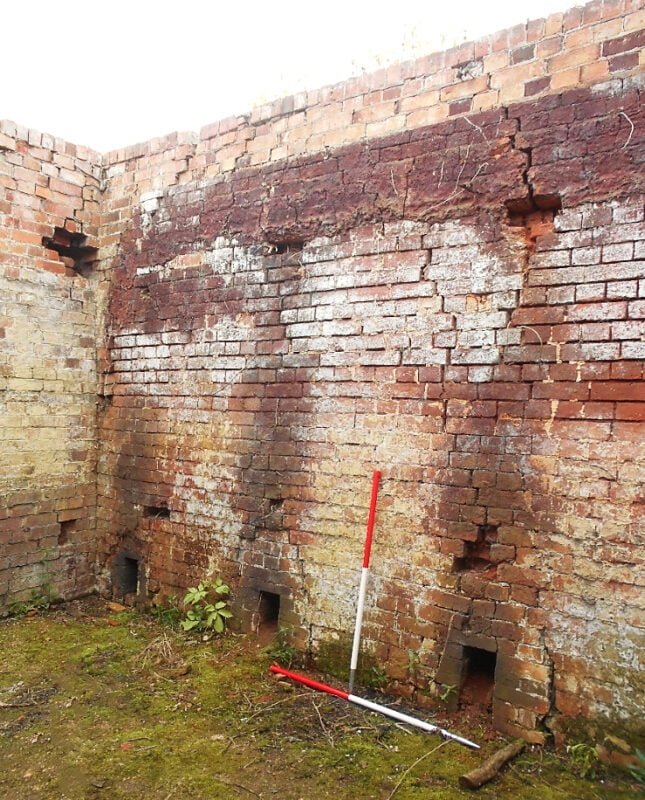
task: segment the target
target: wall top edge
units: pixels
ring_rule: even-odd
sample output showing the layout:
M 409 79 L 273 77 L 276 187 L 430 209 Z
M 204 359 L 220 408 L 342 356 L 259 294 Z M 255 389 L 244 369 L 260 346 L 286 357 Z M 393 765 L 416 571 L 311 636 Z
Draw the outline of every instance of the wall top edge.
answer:
M 101 153 L 50 134 L 41 132 L 4 119 L 0 120 L 0 135 L 27 142 L 31 145 L 64 153 L 80 160 L 107 167 L 130 160 L 164 152 L 185 145 L 195 148 L 208 148 L 209 141 L 251 128 L 255 129 L 278 124 L 284 119 L 297 115 L 324 114 L 327 108 L 350 104 L 362 98 L 372 103 L 385 102 L 386 92 L 421 81 L 420 92 L 428 94 L 428 85 L 435 86 L 442 102 L 449 100 L 452 88 L 456 103 L 471 83 L 473 91 L 492 94 L 485 88 L 474 85 L 485 73 L 476 74 L 483 62 L 489 80 L 509 69 L 522 67 L 525 74 L 532 75 L 531 65 L 535 65 L 533 81 L 535 88 L 534 97 L 512 98 L 511 102 L 529 100 L 574 86 L 561 78 L 557 84 L 540 87 L 539 82 L 580 68 L 586 57 L 606 57 L 607 43 L 626 37 L 634 38 L 634 49 L 640 52 L 639 69 L 645 64 L 643 34 L 645 27 L 645 0 L 592 0 L 587 3 L 504 29 L 454 47 L 349 78 L 339 83 L 297 93 L 254 107 L 249 112 L 228 117 L 203 126 L 199 131 L 177 131 L 125 147 Z M 589 69 L 585 78 L 579 73 L 578 85 L 583 86 L 607 82 L 622 75 Z M 474 113 L 505 105 L 497 91 L 498 102 L 471 109 L 466 113 Z M 624 26 L 619 31 L 615 25 L 620 20 Z M 626 72 L 634 72 L 633 63 Z M 464 114 L 458 110 L 449 114 Z
M 0 118 L 0 152 L 4 149 L 12 149 L 6 146 L 6 138 L 27 143 L 29 146 L 67 155 L 78 160 L 101 166 L 105 158 L 103 154 L 83 145 L 76 144 L 56 135 L 22 125 L 10 119 Z M 5 145 L 1 137 L 5 137 Z

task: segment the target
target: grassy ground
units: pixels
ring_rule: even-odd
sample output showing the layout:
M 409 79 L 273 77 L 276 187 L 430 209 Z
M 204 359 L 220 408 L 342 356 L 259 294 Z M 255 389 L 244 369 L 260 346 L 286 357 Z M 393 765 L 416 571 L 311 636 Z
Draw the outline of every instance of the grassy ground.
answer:
M 283 800 L 405 800 L 465 798 L 471 794 L 458 788 L 458 775 L 478 765 L 483 755 L 423 733 L 413 733 L 338 700 L 275 680 L 266 672 L 271 659 L 252 638 L 231 635 L 202 644 L 161 626 L 157 621 L 128 612 L 111 614 L 95 599 L 62 607 L 35 617 L 0 621 L 0 797 L 8 799 L 88 800 L 144 798 L 148 800 L 209 800 L 216 798 L 279 798 Z M 592 781 L 577 779 L 567 761 L 538 749 L 519 758 L 496 779 L 479 791 L 479 797 L 491 799 L 626 800 L 636 797 L 638 788 L 621 777 L 604 775 Z M 484 725 L 473 722 L 455 731 L 481 743 L 486 756 L 504 743 Z

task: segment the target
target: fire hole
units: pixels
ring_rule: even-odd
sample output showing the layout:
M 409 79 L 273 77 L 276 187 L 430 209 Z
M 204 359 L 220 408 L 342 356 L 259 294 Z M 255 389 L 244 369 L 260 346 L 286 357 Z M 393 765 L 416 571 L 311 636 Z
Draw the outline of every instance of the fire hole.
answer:
M 124 557 L 120 577 L 120 589 L 123 596 L 130 594 L 136 594 L 138 590 L 139 578 L 139 563 L 138 559 L 128 557 Z
M 460 695 L 460 706 L 478 706 L 485 710 L 490 710 L 492 706 L 496 663 L 496 653 L 473 647 L 465 647 L 464 652 L 464 669 Z
M 276 630 L 278 626 L 280 607 L 280 595 L 278 594 L 266 591 L 260 591 L 258 609 L 258 629 L 264 631 Z

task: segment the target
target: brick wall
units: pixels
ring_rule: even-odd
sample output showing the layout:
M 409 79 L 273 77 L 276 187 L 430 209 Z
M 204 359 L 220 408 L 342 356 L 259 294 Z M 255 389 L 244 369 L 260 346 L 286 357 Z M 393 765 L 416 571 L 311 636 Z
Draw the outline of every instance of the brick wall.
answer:
M 96 363 L 97 279 L 90 264 L 98 230 L 99 156 L 83 148 L 4 122 L 0 126 L 0 440 L 0 607 L 12 602 L 28 600 L 34 595 L 52 593 L 67 597 L 88 591 L 94 584 L 93 558 L 96 497 L 96 433 L 95 416 L 97 397 Z
M 636 599 L 642 456 L 635 444 L 642 418 L 642 187 L 636 182 L 642 111 L 637 83 L 628 78 L 601 88 L 580 89 L 258 169 L 250 167 L 214 181 L 180 183 L 164 192 L 147 189 L 120 239 L 109 315 L 111 336 L 106 391 L 113 400 L 103 419 L 101 478 L 102 559 L 110 572 L 115 555 L 127 550 L 145 565 L 148 593 L 173 593 L 209 572 L 220 571 L 235 584 L 240 612 L 251 618 L 261 591 L 282 595 L 282 623 L 296 626 L 302 646 L 323 649 L 351 631 L 354 590 L 372 468 L 384 471 L 366 638 L 373 655 L 417 702 L 463 680 L 466 656 L 474 650 L 495 653 L 494 717 L 504 731 L 535 731 L 549 714 L 637 717 L 635 652 L 643 634 Z M 408 672 L 408 651 L 420 654 L 413 681 Z M 176 159 L 166 174 L 182 173 Z
M 613 81 L 643 69 L 643 31 L 645 16 L 641 0 L 595 0 L 587 5 L 518 26 L 442 52 L 399 64 L 334 85 L 286 97 L 253 109 L 249 114 L 232 117 L 207 125 L 197 134 L 179 134 L 108 153 L 107 157 L 116 186 L 124 176 L 127 185 L 133 176 L 123 174 L 135 169 L 140 193 L 167 185 L 174 167 L 157 168 L 168 158 L 187 159 L 180 182 L 187 182 L 192 177 L 210 179 L 242 167 L 261 165 L 428 125 L 468 113 L 485 111 L 568 89 Z
M 364 644 L 399 691 L 431 704 L 452 685 L 449 703 L 465 701 L 483 679 L 500 729 L 540 741 L 545 728 L 582 715 L 634 729 L 640 719 L 637 652 L 642 645 L 642 507 L 643 331 L 642 74 L 642 10 L 637 2 L 595 2 L 443 53 L 264 107 L 241 117 L 105 155 L 105 190 L 100 199 L 100 270 L 111 282 L 105 297 L 98 279 L 97 325 L 106 324 L 105 346 L 99 349 L 97 560 L 99 586 L 115 595 L 157 600 L 217 572 L 233 583 L 238 620 L 246 628 L 257 623 L 265 593 L 280 596 L 280 623 L 291 626 L 296 643 L 322 656 L 348 648 L 372 469 L 383 471 Z

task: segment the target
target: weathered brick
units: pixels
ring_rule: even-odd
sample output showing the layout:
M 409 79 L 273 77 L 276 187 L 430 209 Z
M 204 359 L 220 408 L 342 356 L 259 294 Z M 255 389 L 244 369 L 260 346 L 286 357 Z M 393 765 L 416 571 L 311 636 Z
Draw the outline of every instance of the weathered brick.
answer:
M 602 47 L 602 56 L 609 56 L 630 51 L 645 46 L 645 32 L 641 30 L 603 42 Z
M 364 523 L 372 468 L 384 470 L 375 546 L 382 584 L 369 621 L 370 632 L 396 677 L 399 657 L 424 637 L 434 654 L 427 666 L 461 677 L 466 647 L 498 653 L 494 720 L 512 734 L 538 725 L 549 708 L 552 657 L 556 696 L 581 695 L 580 710 L 610 710 L 595 639 L 613 653 L 616 614 L 635 610 L 633 572 L 624 566 L 641 489 L 642 373 L 642 203 L 633 182 L 641 120 L 629 74 L 636 74 L 634 8 L 597 2 L 407 66 L 325 90 L 301 94 L 203 129 L 199 143 L 179 135 L 96 158 L 87 151 L 3 124 L 0 140 L 13 175 L 4 184 L 14 195 L 0 213 L 13 215 L 2 287 L 17 302 L 0 329 L 12 365 L 4 386 L 18 405 L 0 422 L 22 449 L 2 455 L 1 487 L 0 532 L 9 534 L 13 568 L 28 582 L 40 580 L 33 566 L 51 548 L 55 577 L 72 593 L 61 553 L 76 555 L 77 590 L 94 586 L 88 555 L 97 549 L 101 587 L 108 591 L 112 560 L 125 546 L 138 553 L 149 577 L 147 594 L 178 592 L 213 568 L 234 582 L 241 610 L 250 620 L 262 590 L 281 594 L 281 619 L 296 627 L 304 649 L 319 643 L 321 619 L 329 636 L 347 631 L 352 615 L 351 539 Z M 82 277 L 41 242 L 55 227 L 100 237 L 101 270 L 112 280 L 98 291 L 98 274 Z M 628 685 L 634 676 L 617 648 L 613 666 Z M 57 493 L 32 455 L 57 471 Z M 94 322 L 105 314 L 111 336 L 104 342 Z M 6 569 L 0 552 L 0 593 L 7 593 Z M 626 74 L 601 86 L 611 68 Z M 102 164 L 108 184 L 97 193 Z M 620 707 L 633 709 L 626 689 Z
M 593 303 L 573 305 L 567 308 L 566 317 L 567 320 L 599 320 L 624 319 L 627 315 L 627 304 L 623 302 L 612 302 L 610 303 Z

